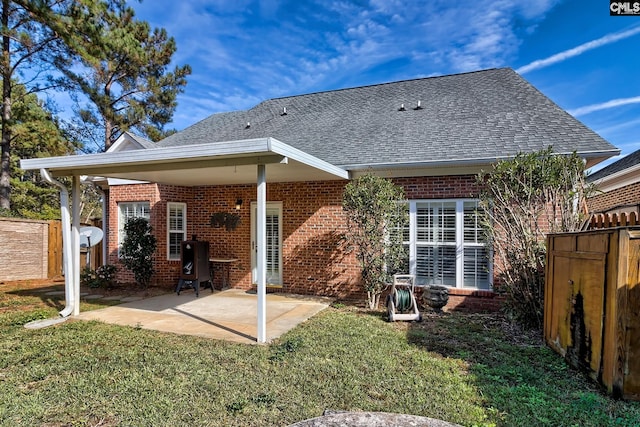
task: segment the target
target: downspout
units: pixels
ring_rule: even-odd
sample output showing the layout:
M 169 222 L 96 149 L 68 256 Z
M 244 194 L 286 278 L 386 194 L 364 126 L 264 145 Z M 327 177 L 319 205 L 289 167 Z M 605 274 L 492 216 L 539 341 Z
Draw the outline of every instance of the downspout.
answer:
M 106 196 L 106 192 L 98 185 L 94 182 L 91 183 L 101 196 L 102 220 L 102 229 L 103 233 L 102 246 L 102 265 L 107 265 L 107 234 L 106 229 L 107 225 L 107 221 Z
M 74 299 L 72 304 L 73 308 L 73 315 L 79 315 L 80 311 L 80 236 L 79 232 L 80 226 L 80 179 L 78 175 L 73 175 L 72 192 L 72 210 L 71 245 L 71 249 L 73 256 L 73 295 Z
M 67 188 L 61 183 L 53 179 L 47 169 L 42 168 L 40 171 L 42 177 L 49 183 L 56 186 L 60 189 L 60 203 L 62 226 L 63 254 L 65 283 L 65 308 L 59 312 L 60 316 L 65 317 L 69 316 L 73 312 L 75 299 L 74 294 L 73 278 L 74 276 L 72 247 L 71 240 L 71 225 L 69 207 L 69 196 Z

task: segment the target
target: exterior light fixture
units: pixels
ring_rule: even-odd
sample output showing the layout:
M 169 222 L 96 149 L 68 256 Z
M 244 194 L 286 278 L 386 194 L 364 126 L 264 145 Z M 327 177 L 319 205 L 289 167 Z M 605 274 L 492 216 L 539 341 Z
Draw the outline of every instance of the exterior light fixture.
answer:
M 241 209 L 243 202 L 244 201 L 240 198 L 239 197 L 236 201 L 235 206 L 236 211 L 239 211 Z

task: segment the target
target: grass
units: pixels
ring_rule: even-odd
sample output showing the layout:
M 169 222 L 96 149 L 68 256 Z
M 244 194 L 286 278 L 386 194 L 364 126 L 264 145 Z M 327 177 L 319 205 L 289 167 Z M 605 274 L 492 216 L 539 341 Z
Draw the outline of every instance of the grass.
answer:
M 610 399 L 594 384 L 566 366 L 562 359 L 539 342 L 539 336 L 516 329 L 497 315 L 446 314 L 442 316 L 428 315 L 422 323 L 386 323 L 382 314 L 342 305 L 327 309 L 268 346 L 244 345 L 90 322 L 70 321 L 48 329 L 30 330 L 21 327 L 26 321 L 55 316 L 62 303 L 25 290 L 11 290 L 0 284 L 0 426 L 89 426 L 142 425 L 165 426 L 282 426 L 321 415 L 324 409 L 397 412 L 438 418 L 468 426 L 633 426 L 640 425 L 640 404 Z M 100 304 L 95 302 L 81 309 L 97 308 Z

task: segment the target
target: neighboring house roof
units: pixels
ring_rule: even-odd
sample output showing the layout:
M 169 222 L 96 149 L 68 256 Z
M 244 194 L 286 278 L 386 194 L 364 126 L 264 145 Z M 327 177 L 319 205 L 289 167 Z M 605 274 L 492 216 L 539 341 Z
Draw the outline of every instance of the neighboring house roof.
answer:
M 156 144 L 151 141 L 127 131 L 125 131 L 120 135 L 107 151 L 108 152 L 115 152 L 124 151 L 143 148 L 145 149 L 152 148 L 156 148 Z
M 157 143 L 157 147 L 166 147 L 271 137 L 337 166 L 351 170 L 380 167 L 450 164 L 487 163 L 496 159 L 513 157 L 519 153 L 536 151 L 552 146 L 555 152 L 564 153 L 577 152 L 593 164 L 620 152 L 616 148 L 554 103 L 510 68 L 502 68 L 452 75 L 417 79 L 279 98 L 267 100 L 247 110 L 213 115 Z
M 593 182 L 604 178 L 608 176 L 625 170 L 635 166 L 640 165 L 640 150 L 638 150 L 609 165 L 588 176 L 588 181 Z
M 601 192 L 607 192 L 633 184 L 640 183 L 640 150 L 638 150 L 588 176 L 587 180 L 596 184 Z

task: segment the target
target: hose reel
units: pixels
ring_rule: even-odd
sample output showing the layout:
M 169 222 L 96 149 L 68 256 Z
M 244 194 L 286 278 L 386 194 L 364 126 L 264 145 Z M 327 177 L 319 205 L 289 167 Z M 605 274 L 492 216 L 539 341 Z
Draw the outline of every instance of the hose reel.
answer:
M 397 320 L 418 321 L 422 320 L 416 301 L 414 293 L 414 289 L 415 275 L 399 275 L 394 275 L 394 279 L 390 293 L 387 298 L 387 309 L 389 322 L 393 322 Z

